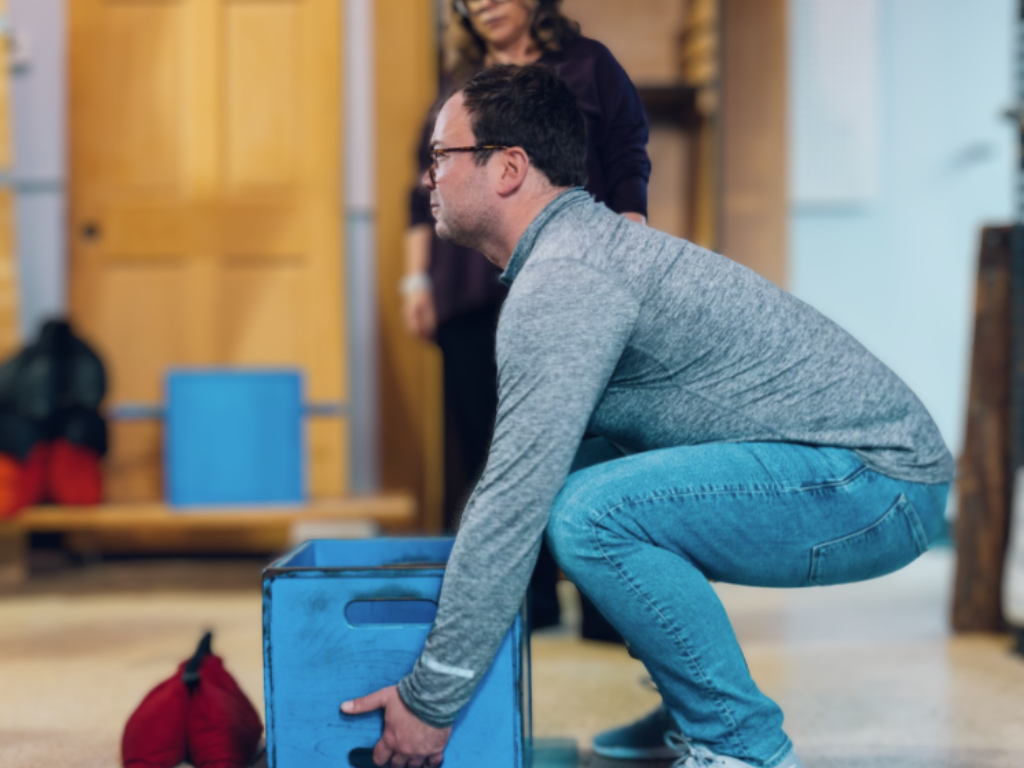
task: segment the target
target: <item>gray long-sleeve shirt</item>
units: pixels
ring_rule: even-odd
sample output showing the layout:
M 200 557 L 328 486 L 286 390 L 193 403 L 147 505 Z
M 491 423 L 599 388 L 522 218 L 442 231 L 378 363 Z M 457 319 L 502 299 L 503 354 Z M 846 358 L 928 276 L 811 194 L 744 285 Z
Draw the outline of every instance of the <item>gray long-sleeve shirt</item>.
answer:
M 812 308 L 742 266 L 688 242 L 629 221 L 592 200 L 582 189 L 571 189 L 552 201 L 523 233 L 502 280 L 512 286 L 498 325 L 499 407 L 487 465 L 469 501 L 446 572 L 436 622 L 414 671 L 399 683 L 400 696 L 419 718 L 438 727 L 452 723 L 492 660 L 523 599 L 555 496 L 563 486 L 584 434 L 604 437 L 626 453 L 713 442 L 781 441 L 852 449 L 867 466 L 891 477 L 926 483 L 950 482 L 955 463 L 928 413 L 908 387 L 846 332 Z

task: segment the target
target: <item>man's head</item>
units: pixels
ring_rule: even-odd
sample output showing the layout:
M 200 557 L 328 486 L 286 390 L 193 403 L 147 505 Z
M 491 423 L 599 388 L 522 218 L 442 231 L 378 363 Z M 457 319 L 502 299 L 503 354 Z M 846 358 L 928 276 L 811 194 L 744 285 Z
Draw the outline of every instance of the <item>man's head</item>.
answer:
M 563 189 L 586 183 L 586 154 L 585 121 L 573 93 L 554 71 L 542 65 L 518 67 L 508 65 L 483 70 L 449 100 L 439 113 L 431 145 L 435 161 L 423 180 L 431 192 L 431 203 L 440 237 L 477 248 L 493 239 L 496 230 L 517 228 L 518 219 L 529 214 L 530 218 Z

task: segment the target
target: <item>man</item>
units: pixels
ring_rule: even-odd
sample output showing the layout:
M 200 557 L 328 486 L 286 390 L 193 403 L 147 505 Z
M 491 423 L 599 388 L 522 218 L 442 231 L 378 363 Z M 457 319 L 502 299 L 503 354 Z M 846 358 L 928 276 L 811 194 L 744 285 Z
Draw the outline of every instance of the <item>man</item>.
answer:
M 795 768 L 801 765 L 782 727 L 782 711 L 756 688 L 710 580 L 769 587 L 824 585 L 874 578 L 904 566 L 925 551 L 940 533 L 954 463 L 926 409 L 896 376 L 827 318 L 743 267 L 687 242 L 624 220 L 583 193 L 584 123 L 571 93 L 553 72 L 536 67 L 486 69 L 446 103 L 435 126 L 429 185 L 439 235 L 480 251 L 502 268 L 510 291 L 498 327 L 499 410 L 488 462 L 469 503 L 447 570 L 436 622 L 414 671 L 397 685 L 342 706 L 346 714 L 385 708 L 385 731 L 373 754 L 376 764 L 408 768 L 439 765 L 455 716 L 472 695 L 520 604 L 543 535 L 566 575 L 594 601 L 645 664 L 663 697 L 678 767 Z M 584 436 L 600 436 L 622 456 L 569 473 Z

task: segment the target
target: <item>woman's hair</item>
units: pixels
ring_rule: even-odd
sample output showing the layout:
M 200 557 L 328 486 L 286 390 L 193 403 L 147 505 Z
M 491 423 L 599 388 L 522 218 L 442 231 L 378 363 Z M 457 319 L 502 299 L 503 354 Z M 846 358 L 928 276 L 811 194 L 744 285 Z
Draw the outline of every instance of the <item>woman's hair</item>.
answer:
M 473 29 L 470 21 L 456 9 L 456 2 L 452 0 L 449 5 L 449 17 L 444 38 L 444 69 L 457 87 L 461 86 L 483 67 L 487 49 L 486 42 Z M 533 16 L 530 28 L 531 37 L 541 51 L 559 51 L 580 36 L 579 24 L 562 15 L 560 8 L 563 0 L 513 0 L 522 3 L 532 10 Z

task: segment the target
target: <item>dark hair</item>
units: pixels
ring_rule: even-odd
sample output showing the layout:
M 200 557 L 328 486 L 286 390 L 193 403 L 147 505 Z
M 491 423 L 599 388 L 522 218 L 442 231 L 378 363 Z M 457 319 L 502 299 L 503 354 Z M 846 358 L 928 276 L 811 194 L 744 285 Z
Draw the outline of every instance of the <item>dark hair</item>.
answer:
M 545 174 L 551 184 L 557 187 L 583 186 L 586 182 L 586 124 L 575 95 L 564 81 L 550 68 L 544 65 L 533 64 L 528 66 L 500 65 L 484 69 L 472 78 L 461 91 L 477 145 L 515 146 L 524 149 L 533 165 Z M 484 164 L 492 152 L 480 152 L 475 154 L 477 163 Z
M 475 31 L 469 18 L 458 9 L 456 1 L 452 0 L 449 6 L 449 16 L 445 34 L 444 54 L 444 69 L 456 84 L 462 84 L 482 67 L 487 53 L 487 44 Z M 518 0 L 526 3 L 532 10 L 530 36 L 541 51 L 548 52 L 561 51 L 581 36 L 579 24 L 562 15 L 560 8 L 563 0 Z

